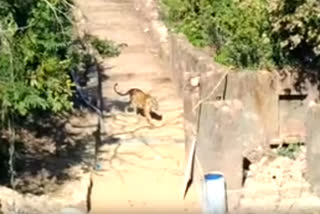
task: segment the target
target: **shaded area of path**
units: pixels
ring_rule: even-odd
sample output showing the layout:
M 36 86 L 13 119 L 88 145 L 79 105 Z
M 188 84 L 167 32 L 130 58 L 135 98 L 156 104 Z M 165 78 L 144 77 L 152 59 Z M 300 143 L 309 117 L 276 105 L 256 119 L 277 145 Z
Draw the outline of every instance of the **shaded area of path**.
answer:
M 103 90 L 105 98 L 105 107 L 111 111 L 112 116 L 105 120 L 106 130 L 109 135 L 113 135 L 100 149 L 99 159 L 103 170 L 94 176 L 91 203 L 92 208 L 91 213 L 95 214 L 106 213 L 121 213 L 126 212 L 137 213 L 179 213 L 183 212 L 190 213 L 199 213 L 199 207 L 195 190 L 191 188 L 190 193 L 184 201 L 181 197 L 183 180 L 184 158 L 184 144 L 182 100 L 178 96 L 175 88 L 169 77 L 169 73 L 165 65 L 161 64 L 160 60 L 155 54 L 155 50 L 147 32 L 144 23 L 135 10 L 133 0 L 77 0 L 83 12 L 88 18 L 87 26 L 91 34 L 96 35 L 103 39 L 110 39 L 120 43 L 127 43 L 128 47 L 124 49 L 119 57 L 106 60 L 106 67 L 111 65 L 112 69 L 106 70 L 104 74 L 109 77 L 104 81 Z M 163 114 L 163 120 L 157 122 L 161 127 L 150 129 L 144 117 L 130 113 L 125 113 L 121 111 L 128 97 L 120 97 L 114 93 L 112 87 L 117 81 L 119 90 L 125 91 L 130 88 L 137 87 L 155 96 L 159 102 L 160 110 Z

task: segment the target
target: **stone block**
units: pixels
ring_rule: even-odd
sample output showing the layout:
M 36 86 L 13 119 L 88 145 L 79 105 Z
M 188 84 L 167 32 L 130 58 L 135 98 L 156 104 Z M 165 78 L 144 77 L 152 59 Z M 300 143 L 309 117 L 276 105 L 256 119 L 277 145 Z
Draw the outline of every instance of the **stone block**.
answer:
M 278 104 L 279 76 L 275 73 L 260 71 L 262 72 L 229 72 L 227 79 L 227 85 L 225 95 L 226 100 L 231 99 L 239 99 L 243 103 L 246 110 L 247 111 L 258 115 L 260 123 L 263 125 L 266 136 L 269 140 L 279 137 L 279 109 Z
M 213 71 L 205 72 L 201 73 L 200 80 L 200 96 L 202 101 L 203 99 L 203 102 L 214 101 L 219 100 L 224 98 L 224 95 L 226 87 L 226 77 L 225 72 L 228 70 L 219 69 L 219 68 Z
M 320 162 L 320 134 L 319 129 L 320 121 L 320 105 L 318 104 L 314 104 L 309 107 L 307 115 L 306 124 L 306 129 L 307 159 L 307 177 L 309 182 L 311 183 L 313 191 L 318 195 L 316 196 L 320 196 L 320 170 L 319 166 Z
M 247 158 L 252 164 L 255 163 L 259 162 L 261 159 L 266 153 L 270 148 L 268 139 L 265 133 L 265 130 L 259 119 L 259 116 L 256 114 L 251 112 L 245 111 L 242 116 L 241 127 L 242 130 L 240 139 L 241 138 L 243 145 L 243 157 Z
M 242 187 L 242 178 L 243 174 L 242 170 L 243 158 L 242 154 L 243 150 L 243 131 L 242 127 L 243 121 L 243 104 L 237 100 L 232 101 L 218 101 L 212 104 L 204 103 L 201 107 L 197 144 L 196 155 L 205 173 L 212 171 L 220 171 L 224 173 L 227 183 L 228 189 L 238 189 Z
M 279 118 L 280 138 L 286 142 L 293 141 L 289 139 L 297 139 L 294 141 L 298 142 L 296 141 L 304 142 L 306 133 L 305 126 L 305 122 L 307 111 L 307 106 L 303 100 L 295 99 L 280 99 L 279 102 Z
M 304 71 L 302 72 L 297 70 L 295 71 L 284 71 L 279 72 L 280 79 L 279 102 L 280 136 L 282 140 L 288 143 L 300 141 L 301 142 L 305 142 L 305 133 L 306 135 L 305 124 L 306 116 L 308 108 L 308 103 L 314 100 L 319 97 L 318 84 L 315 84 L 314 80 L 318 79 L 318 75 L 316 72 Z
M 228 209 L 228 213 L 231 213 L 236 211 L 239 210 L 240 206 L 240 202 L 242 195 L 242 189 L 234 189 L 236 190 L 227 191 L 227 199 Z
M 200 75 L 200 73 L 209 71 L 210 67 L 213 63 L 211 58 L 207 55 L 201 51 L 194 48 L 183 35 L 169 34 L 169 39 L 168 39 L 170 51 L 169 49 L 169 61 L 170 69 L 172 74 L 171 76 L 174 82 L 178 87 L 179 94 L 181 95 L 189 83 L 190 79 Z
M 184 110 L 184 119 L 196 124 L 197 123 L 198 113 L 198 109 L 195 109 L 194 111 L 194 107 L 199 101 L 199 87 L 186 87 L 184 91 L 184 96 L 183 100 L 184 106 L 183 104 Z
M 169 49 L 170 47 L 169 54 L 169 64 L 171 72 L 171 77 L 174 83 L 177 87 L 180 95 L 183 95 L 183 75 L 186 69 L 186 63 L 184 60 L 180 61 L 184 56 L 183 57 L 183 52 L 186 52 L 186 47 L 181 47 L 182 39 L 173 34 L 169 34 Z

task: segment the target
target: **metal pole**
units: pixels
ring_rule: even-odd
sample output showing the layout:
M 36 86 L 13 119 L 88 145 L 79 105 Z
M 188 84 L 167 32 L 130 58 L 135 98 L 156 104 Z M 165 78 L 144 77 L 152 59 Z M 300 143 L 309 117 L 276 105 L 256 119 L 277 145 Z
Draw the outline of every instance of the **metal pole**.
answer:
M 102 142 L 102 136 L 100 135 L 104 134 L 103 114 L 104 106 L 103 98 L 102 81 L 102 75 L 103 69 L 100 63 L 96 62 L 97 69 L 98 85 L 97 96 L 98 94 L 97 106 L 99 110 L 98 119 L 97 124 L 98 122 L 97 130 L 96 135 L 97 133 L 97 138 L 95 146 L 95 162 L 94 164 L 96 168 L 99 168 L 98 163 L 98 149 Z

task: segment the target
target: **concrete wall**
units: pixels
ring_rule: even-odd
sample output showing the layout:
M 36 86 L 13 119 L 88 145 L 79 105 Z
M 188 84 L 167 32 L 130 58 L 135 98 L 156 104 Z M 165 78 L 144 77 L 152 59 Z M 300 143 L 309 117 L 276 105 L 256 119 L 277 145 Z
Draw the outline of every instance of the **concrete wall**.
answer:
M 307 120 L 306 124 L 307 130 L 306 138 L 307 146 L 307 177 L 312 186 L 313 191 L 320 197 L 320 170 L 319 166 L 320 158 L 320 134 L 319 130 L 320 112 L 320 105 L 315 103 L 311 105 L 310 105 L 308 110 L 307 113 Z
M 279 72 L 280 85 L 279 94 L 279 139 L 285 139 L 289 142 L 305 141 L 306 135 L 307 130 L 305 124 L 307 116 L 308 104 L 312 101 L 319 97 L 319 73 L 315 73 L 311 71 L 298 72 L 299 70 L 289 72 L 284 70 Z
M 239 99 L 246 105 L 245 108 L 250 112 L 257 114 L 269 143 L 279 143 L 283 141 L 290 142 L 304 141 L 306 136 L 305 122 L 306 118 L 307 106 L 309 102 L 319 96 L 319 91 L 316 83 L 319 78 L 316 74 L 310 73 L 301 76 L 299 71 L 289 71 L 283 71 L 274 73 L 270 72 L 230 72 L 223 84 L 225 88 L 219 87 L 215 95 L 215 99 L 224 95 L 223 99 Z M 158 5 L 155 0 L 135 0 L 136 8 L 145 19 L 151 35 L 157 45 L 160 58 L 169 65 L 171 73 L 170 73 L 179 93 L 184 100 L 185 104 L 185 113 L 186 123 L 195 123 L 197 111 L 191 111 L 194 105 L 208 93 L 216 84 L 227 68 L 218 64 L 213 62 L 212 57 L 204 52 L 192 46 L 183 35 L 179 35 L 169 32 L 163 23 L 160 18 Z M 200 79 L 199 84 L 190 84 L 193 79 Z M 190 130 L 190 124 L 185 126 Z M 206 77 L 209 76 L 210 80 Z
M 255 123 L 258 128 L 252 129 L 258 133 L 260 137 L 255 139 L 257 142 L 248 143 L 245 148 L 247 152 L 252 157 L 246 157 L 256 162 L 261 155 L 254 152 L 262 148 L 266 148 L 272 140 L 279 138 L 279 107 L 278 103 L 279 77 L 278 73 L 264 72 L 238 72 L 213 62 L 212 58 L 203 52 L 191 46 L 184 36 L 180 35 L 170 34 L 168 38 L 168 43 L 171 51 L 169 53 L 169 65 L 171 69 L 173 80 L 177 86 L 177 88 L 184 101 L 184 110 L 186 141 L 187 152 L 190 143 L 188 133 L 194 133 L 198 126 L 199 102 L 214 102 L 218 100 L 230 100 L 237 99 L 243 103 L 246 112 L 256 118 Z

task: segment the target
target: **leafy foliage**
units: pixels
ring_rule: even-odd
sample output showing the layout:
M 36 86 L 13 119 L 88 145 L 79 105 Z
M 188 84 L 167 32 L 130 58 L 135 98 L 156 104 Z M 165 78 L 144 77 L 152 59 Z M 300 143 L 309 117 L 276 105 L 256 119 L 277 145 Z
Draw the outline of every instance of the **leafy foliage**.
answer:
M 276 59 L 278 63 L 283 63 L 283 61 L 288 60 L 292 62 L 315 67 L 320 65 L 320 1 L 316 0 L 296 0 L 292 1 L 286 0 L 274 0 L 270 6 L 270 17 L 272 24 L 272 36 L 279 48 L 275 54 L 275 56 L 283 56 Z
M 74 31 L 72 9 L 72 0 L 0 0 L 0 110 L 0 129 L 3 137 L 0 141 L 5 140 L 10 144 L 0 142 L 0 145 L 9 146 L 0 151 L 2 158 L 7 159 L 8 164 L 2 164 L 3 168 L 7 169 L 10 175 L 10 183 L 14 188 L 15 167 L 14 158 L 15 145 L 21 126 L 27 126 L 30 119 L 36 124 L 42 112 L 48 117 L 71 110 L 73 106 L 74 86 L 72 74 L 77 73 L 76 77 L 85 75 L 89 67 L 96 63 L 97 56 L 89 51 L 89 42 L 104 57 L 118 56 L 121 52 L 117 45 L 108 40 L 101 40 L 91 35 L 81 39 Z M 8 156 L 2 153 L 9 148 Z
M 273 66 L 282 66 L 295 62 L 300 64 L 306 62 L 315 65 L 319 65 L 320 43 L 320 15 L 320 2 L 316 0 L 273 0 L 271 1 L 261 0 L 162 0 L 161 3 L 163 15 L 167 23 L 177 31 L 184 33 L 192 44 L 200 47 L 209 45 L 215 48 L 214 58 L 217 61 L 224 64 L 250 68 L 267 68 Z
M 215 15 L 212 22 L 208 23 L 208 32 L 211 43 L 217 47 L 217 55 L 216 60 L 221 63 L 234 65 L 238 67 L 255 67 L 253 68 L 265 67 L 269 65 L 272 52 L 272 48 L 267 31 L 270 27 L 267 17 L 266 4 L 264 0 L 256 0 L 239 2 L 231 0 L 227 1 L 221 0 L 219 1 L 215 1 L 212 5 Z
M 176 31 L 184 33 L 188 37 L 190 42 L 195 45 L 200 47 L 208 45 L 209 43 L 204 23 L 202 22 L 204 17 L 206 14 L 202 11 L 205 8 L 199 7 L 199 4 L 204 1 L 180 0 L 162 0 L 161 5 L 164 18 L 167 23 L 172 26 Z
M 92 46 L 96 49 L 101 56 L 108 57 L 114 57 L 119 55 L 120 53 L 120 45 L 115 44 L 113 41 L 109 40 L 102 40 L 95 36 L 91 35 L 86 35 L 84 39 L 85 39 L 90 42 Z
M 71 15 L 71 11 L 69 7 L 61 1 L 36 1 L 32 0 L 24 1 L 20 0 L 10 1 L 2 1 L 1 7 L 0 20 L 0 82 L 1 93 L 0 96 L 0 103 L 2 111 L 3 121 L 5 121 L 7 115 L 12 115 L 23 116 L 37 109 L 47 110 L 57 112 L 70 109 L 73 104 L 68 100 L 72 94 L 71 88 L 72 83 L 68 73 L 74 62 L 72 58 L 68 54 L 72 41 L 72 33 L 71 35 L 72 24 L 66 17 Z
M 1 121 L 5 123 L 9 117 L 19 117 L 34 113 L 40 110 L 55 112 L 67 111 L 72 108 L 73 84 L 70 73 L 73 70 L 82 71 L 86 69 L 85 65 L 92 62 L 92 57 L 81 44 L 84 42 L 73 34 L 73 24 L 71 11 L 72 3 L 67 0 L 2 0 L 0 3 L 0 95 Z M 89 40 L 102 56 L 118 56 L 121 50 L 109 40 L 104 41 L 92 36 L 88 36 L 88 38 L 83 38 Z

